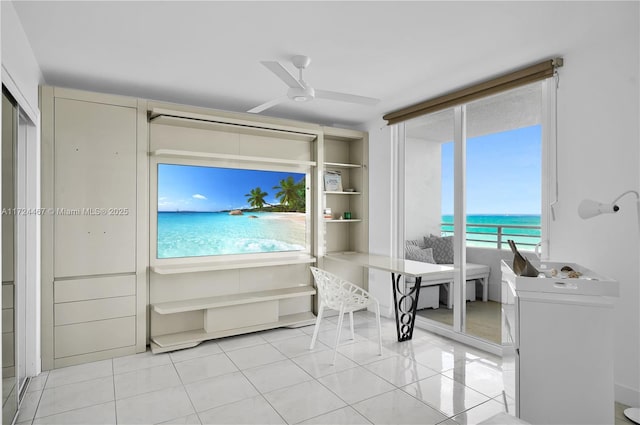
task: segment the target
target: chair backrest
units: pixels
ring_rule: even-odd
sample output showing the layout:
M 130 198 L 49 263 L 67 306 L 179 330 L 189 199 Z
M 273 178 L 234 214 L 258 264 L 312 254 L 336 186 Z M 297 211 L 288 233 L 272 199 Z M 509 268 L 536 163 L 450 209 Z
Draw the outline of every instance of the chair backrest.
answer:
M 343 308 L 350 310 L 367 306 L 371 301 L 370 295 L 364 290 L 356 285 L 329 272 L 314 267 L 310 267 L 316 282 L 320 300 L 326 307 L 336 310 Z

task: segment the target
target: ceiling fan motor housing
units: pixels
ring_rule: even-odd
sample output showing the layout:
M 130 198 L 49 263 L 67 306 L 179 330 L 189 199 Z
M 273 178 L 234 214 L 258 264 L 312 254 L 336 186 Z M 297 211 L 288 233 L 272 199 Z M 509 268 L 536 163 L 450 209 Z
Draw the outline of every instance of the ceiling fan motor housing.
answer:
M 298 88 L 298 87 L 294 88 L 290 88 L 287 93 L 287 96 L 291 99 L 297 102 L 306 102 L 312 100 L 315 96 L 315 92 L 313 88 L 305 84 L 305 87 Z

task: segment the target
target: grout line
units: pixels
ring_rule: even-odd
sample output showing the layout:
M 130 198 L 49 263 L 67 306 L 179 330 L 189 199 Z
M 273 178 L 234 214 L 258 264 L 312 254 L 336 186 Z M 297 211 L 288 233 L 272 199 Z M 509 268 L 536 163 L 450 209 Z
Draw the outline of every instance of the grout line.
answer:
M 115 394 L 114 396 L 114 400 L 105 401 L 91 404 L 70 409 L 44 416 L 38 417 L 37 416 L 38 411 L 40 406 L 39 406 L 45 391 L 55 391 L 61 388 L 72 385 L 77 384 L 81 384 L 89 382 L 95 380 L 105 380 L 110 376 L 103 376 L 101 377 L 95 378 L 88 380 L 67 384 L 43 390 L 39 399 L 37 407 L 33 417 L 32 422 L 36 419 L 39 419 L 56 415 L 74 411 L 108 403 L 115 400 Z M 49 377 L 48 375 L 47 380 L 48 382 Z
M 40 420 L 44 420 L 42 419 L 53 417 L 51 416 L 61 415 L 85 409 L 102 405 L 110 403 L 115 401 L 105 401 L 107 402 L 103 402 L 86 406 L 76 408 L 56 413 L 49 415 L 43 416 L 36 418 L 35 416 L 32 421 L 33 423 L 36 419 Z
M 194 413 L 197 417 L 199 422 L 202 423 L 202 421 L 195 406 L 191 397 L 188 391 L 187 391 L 185 383 L 184 383 L 180 374 L 173 359 L 170 354 L 167 354 L 169 357 L 171 364 L 172 367 L 178 377 L 180 383 L 183 390 L 187 396 L 192 407 Z
M 335 409 L 329 411 L 312 417 L 308 418 L 296 423 L 297 424 L 317 418 L 321 417 L 322 416 L 330 414 L 346 408 L 350 408 L 365 419 L 365 420 L 371 424 L 373 424 L 373 422 L 371 421 L 358 411 L 349 404 L 346 405 L 348 406 L 345 406 Z
M 245 374 L 243 370 L 239 370 L 242 375 L 258 393 L 259 396 L 266 401 L 266 402 L 281 419 L 286 423 L 288 423 L 284 417 L 282 415 L 272 404 L 264 395 L 255 385 Z M 288 359 L 286 359 L 290 361 L 292 360 Z
M 115 371 L 113 359 L 112 357 L 111 362 L 112 381 L 113 387 L 113 394 L 114 408 L 114 412 L 115 424 L 118 424 L 118 420 L 117 401 L 115 383 Z

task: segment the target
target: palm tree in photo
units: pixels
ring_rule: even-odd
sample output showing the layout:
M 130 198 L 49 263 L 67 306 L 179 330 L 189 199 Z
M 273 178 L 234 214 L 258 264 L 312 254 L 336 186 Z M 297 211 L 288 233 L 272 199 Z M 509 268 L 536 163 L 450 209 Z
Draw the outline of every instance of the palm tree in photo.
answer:
M 244 195 L 248 198 L 247 200 L 249 204 L 253 207 L 260 209 L 267 203 L 264 198 L 269 195 L 267 192 L 263 192 L 260 187 L 255 187 L 257 188 L 251 189 L 250 193 Z
M 305 200 L 305 182 L 304 177 L 300 182 L 296 183 L 291 175 L 280 181 L 279 185 L 272 187 L 278 191 L 275 196 L 280 202 L 282 205 L 294 210 L 304 210 Z
M 296 211 L 304 212 L 306 208 L 306 182 L 304 177 L 296 184 L 296 201 L 294 207 Z

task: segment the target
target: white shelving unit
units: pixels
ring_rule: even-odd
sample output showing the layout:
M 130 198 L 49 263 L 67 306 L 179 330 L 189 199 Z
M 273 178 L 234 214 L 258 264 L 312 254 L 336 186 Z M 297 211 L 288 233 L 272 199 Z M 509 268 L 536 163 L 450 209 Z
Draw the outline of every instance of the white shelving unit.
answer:
M 322 202 L 322 209 L 331 208 L 333 219 L 324 219 L 322 232 L 324 236 L 324 248 L 323 253 L 332 252 L 355 251 L 368 252 L 368 141 L 366 133 L 348 130 L 324 128 L 324 154 L 322 164 L 322 172 L 340 172 L 343 191 L 323 191 Z M 346 212 L 351 212 L 351 219 L 339 219 Z
M 201 272 L 251 268 L 298 264 L 305 264 L 316 263 L 316 258 L 309 256 L 299 256 L 297 257 L 284 257 L 261 259 L 248 261 L 246 260 L 225 260 L 206 262 L 199 262 L 180 264 L 160 265 L 152 266 L 151 269 L 154 273 L 164 275 Z
M 204 314 L 203 327 L 197 330 L 192 330 L 152 337 L 151 349 L 155 354 L 194 346 L 205 340 L 246 333 L 278 327 L 313 323 L 315 316 L 310 312 L 280 315 L 278 310 L 280 300 L 313 296 L 316 292 L 313 286 L 304 284 L 295 287 L 239 293 L 219 296 L 158 303 L 152 305 L 153 312 L 162 315 L 167 315 L 202 310 Z M 232 328 L 225 328 L 229 323 L 233 323 Z
M 300 326 L 306 324 L 313 324 L 315 321 L 315 315 L 311 312 L 305 312 L 281 316 L 277 321 L 261 323 L 256 325 L 248 326 L 221 331 L 209 332 L 203 329 L 193 330 L 153 337 L 150 345 L 153 353 L 160 353 L 193 347 L 204 341 L 212 339 L 222 338 L 235 335 L 254 332 L 281 327 L 294 326 Z

